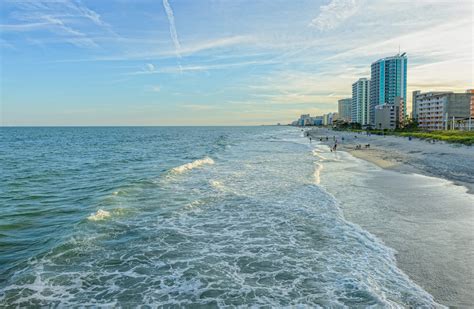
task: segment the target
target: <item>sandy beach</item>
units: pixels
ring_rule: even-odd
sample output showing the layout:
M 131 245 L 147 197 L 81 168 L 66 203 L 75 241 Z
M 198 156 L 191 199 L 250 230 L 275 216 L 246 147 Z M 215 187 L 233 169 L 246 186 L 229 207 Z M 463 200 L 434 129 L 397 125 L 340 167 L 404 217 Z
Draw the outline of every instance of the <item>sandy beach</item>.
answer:
M 435 297 L 438 302 L 444 305 L 458 307 L 472 307 L 474 303 L 472 292 L 474 288 L 474 190 L 474 148 L 438 142 L 434 144 L 421 140 L 389 136 L 368 136 L 351 132 L 341 132 L 323 129 L 314 129 L 309 131 L 313 139 L 318 142 L 323 136 L 323 145 L 317 146 L 320 156 L 332 159 L 324 161 L 324 172 L 321 176 L 321 185 L 339 200 L 346 218 L 374 234 L 397 251 L 397 264 L 409 277 Z M 334 146 L 334 137 L 338 142 L 338 153 L 330 153 L 328 146 Z M 358 144 L 362 144 L 362 149 L 354 149 Z M 370 148 L 365 148 L 365 144 L 370 144 Z
M 357 157 L 373 163 L 381 167 L 395 170 L 401 172 L 415 173 L 450 180 L 457 184 L 462 185 L 469 189 L 469 193 L 474 193 L 474 147 L 466 146 L 458 144 L 451 144 L 438 141 L 434 143 L 419 139 L 415 139 L 410 140 L 406 137 L 388 136 L 384 136 L 360 134 L 353 132 L 345 132 L 322 129 L 314 129 L 310 133 L 315 141 L 321 137 L 329 136 L 329 141 L 323 139 L 323 143 L 330 145 L 334 145 L 333 136 L 338 142 L 338 150 L 343 150 L 348 152 Z M 362 149 L 356 150 L 356 145 L 362 145 Z M 364 148 L 366 144 L 370 144 L 370 148 Z

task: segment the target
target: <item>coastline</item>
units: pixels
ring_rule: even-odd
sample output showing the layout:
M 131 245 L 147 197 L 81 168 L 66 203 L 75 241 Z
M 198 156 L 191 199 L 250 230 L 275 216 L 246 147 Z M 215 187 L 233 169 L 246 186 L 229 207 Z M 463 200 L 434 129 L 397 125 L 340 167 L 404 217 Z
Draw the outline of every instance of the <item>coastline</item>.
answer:
M 436 177 L 454 182 L 454 184 L 463 186 L 467 188 L 469 194 L 474 194 L 474 146 L 468 146 L 457 144 L 450 144 L 443 142 L 437 142 L 433 144 L 427 141 L 415 138 L 411 140 L 407 138 L 394 136 L 385 136 L 358 134 L 353 132 L 341 131 L 337 131 L 326 129 L 313 129 L 308 131 L 314 140 L 319 141 L 319 137 L 324 136 L 328 136 L 335 137 L 338 142 L 338 150 L 342 150 L 347 152 L 356 157 L 372 163 L 384 169 L 389 169 L 404 173 L 414 173 L 432 177 Z M 330 137 L 329 141 L 323 140 L 321 143 L 332 146 L 334 143 Z M 356 145 L 362 145 L 362 149 L 355 149 Z M 367 144 L 371 144 L 370 148 L 363 148 Z
M 474 285 L 474 252 L 473 247 L 474 223 L 474 203 L 472 175 L 470 170 L 474 165 L 473 148 L 461 147 L 440 143 L 434 145 L 424 141 L 376 136 L 353 135 L 354 133 L 320 129 L 310 131 L 312 138 L 324 146 L 318 146 L 325 156 L 343 159 L 324 162 L 326 174 L 322 176 L 321 185 L 339 200 L 345 217 L 378 237 L 385 243 L 397 251 L 396 258 L 400 268 L 414 281 L 430 293 L 441 304 L 448 306 L 470 307 L 474 305 L 474 297 L 470 295 Z M 338 140 L 337 153 L 331 153 L 327 147 L 333 145 L 332 137 Z M 464 174 L 458 171 L 466 162 L 471 164 Z M 437 164 L 444 156 L 446 162 L 440 163 L 440 170 L 433 170 L 433 165 Z M 354 149 L 357 144 L 363 144 L 362 149 Z M 349 186 L 341 186 L 341 181 L 347 182 Z M 318 138 L 328 136 L 328 142 L 324 137 L 321 143 Z M 365 149 L 364 144 L 371 144 L 370 148 Z

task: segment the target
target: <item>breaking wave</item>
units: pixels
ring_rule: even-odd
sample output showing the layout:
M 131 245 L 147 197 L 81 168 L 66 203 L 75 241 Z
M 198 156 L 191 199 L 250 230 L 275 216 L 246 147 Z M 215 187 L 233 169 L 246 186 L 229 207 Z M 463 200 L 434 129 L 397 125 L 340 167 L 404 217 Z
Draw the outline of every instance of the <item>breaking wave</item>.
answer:
M 200 167 L 204 165 L 212 165 L 215 163 L 214 160 L 208 157 L 204 157 L 206 158 L 196 160 L 192 162 L 176 167 L 171 170 L 172 173 L 176 174 L 180 174 L 196 168 Z

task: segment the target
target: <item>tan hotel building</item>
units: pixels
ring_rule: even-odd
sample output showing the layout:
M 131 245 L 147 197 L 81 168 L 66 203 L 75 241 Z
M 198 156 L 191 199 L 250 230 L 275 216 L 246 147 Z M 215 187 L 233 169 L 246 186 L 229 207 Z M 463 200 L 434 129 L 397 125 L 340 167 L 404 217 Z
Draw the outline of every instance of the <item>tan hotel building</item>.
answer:
M 443 130 L 451 126 L 451 122 L 454 116 L 454 121 L 470 119 L 468 118 L 473 115 L 473 98 L 474 94 L 471 90 L 464 93 L 442 92 L 426 92 L 428 93 L 413 92 L 413 97 L 415 101 L 416 110 L 414 113 L 418 118 L 418 123 L 419 127 L 425 130 Z

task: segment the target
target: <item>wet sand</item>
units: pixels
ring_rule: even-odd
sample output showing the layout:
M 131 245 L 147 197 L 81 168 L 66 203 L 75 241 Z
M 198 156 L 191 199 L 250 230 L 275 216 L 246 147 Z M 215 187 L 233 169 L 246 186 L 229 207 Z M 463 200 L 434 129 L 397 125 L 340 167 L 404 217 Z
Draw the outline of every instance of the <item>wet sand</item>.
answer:
M 473 184 L 474 152 L 472 147 L 458 147 L 444 143 L 432 144 L 419 140 L 409 141 L 403 138 L 359 135 L 355 139 L 354 134 L 322 130 L 313 130 L 312 135 L 319 143 L 319 136 L 330 136 L 328 143 L 324 139 L 322 145 L 318 146 L 324 156 L 339 159 L 325 162 L 320 184 L 340 202 L 346 218 L 374 234 L 397 251 L 397 261 L 401 269 L 407 273 L 409 277 L 435 297 L 438 302 L 444 305 L 458 307 L 474 307 L 474 297 L 471 293 L 474 289 L 474 205 Z M 332 136 L 339 140 L 338 150 L 346 150 L 331 153 L 326 145 L 333 145 Z M 354 150 L 356 144 L 371 144 L 370 149 Z

